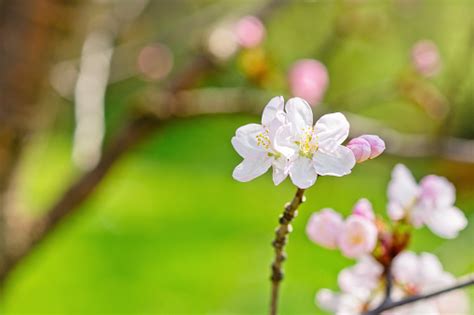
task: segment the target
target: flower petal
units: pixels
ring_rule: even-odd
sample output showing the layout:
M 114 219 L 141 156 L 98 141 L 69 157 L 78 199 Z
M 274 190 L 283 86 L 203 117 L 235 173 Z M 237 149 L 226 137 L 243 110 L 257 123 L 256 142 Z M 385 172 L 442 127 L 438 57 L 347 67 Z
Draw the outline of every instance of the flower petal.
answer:
M 273 181 L 275 185 L 279 185 L 288 175 L 288 162 L 286 158 L 282 157 L 281 157 L 277 159 L 274 159 L 272 164 L 273 168 Z
M 326 152 L 322 150 L 317 150 L 313 157 L 315 171 L 320 175 L 341 176 L 346 175 L 350 173 L 355 164 L 355 157 L 350 149 L 341 145 L 337 145 L 332 152 Z
M 406 166 L 402 164 L 397 164 L 392 172 L 392 177 L 388 187 L 388 194 L 389 202 L 396 204 L 399 204 L 401 208 L 410 208 L 417 197 L 419 193 L 419 189 L 417 184 L 413 176 Z
M 462 230 L 467 226 L 467 220 L 463 212 L 459 209 L 455 207 L 440 209 L 435 209 L 426 214 L 426 216 L 424 219 L 425 223 L 431 231 L 441 237 L 449 239 L 455 238 L 459 233 Z
M 454 185 L 445 178 L 440 176 L 433 175 L 429 175 L 420 180 L 420 189 L 422 202 L 426 203 L 428 207 L 449 207 L 453 205 L 455 201 L 455 189 Z
M 319 145 L 322 146 L 332 147 L 341 144 L 348 137 L 350 125 L 345 116 L 342 113 L 338 112 L 324 115 L 316 122 L 315 127 L 315 131 L 318 136 Z
M 292 132 L 292 128 L 290 124 L 287 124 L 280 127 L 277 131 L 274 140 L 274 147 L 276 151 L 282 154 L 287 158 L 291 158 L 298 153 L 298 147 L 294 141 Z
M 286 110 L 288 122 L 292 125 L 293 129 L 291 130 L 297 134 L 302 133 L 307 127 L 312 127 L 313 123 L 313 114 L 310 105 L 304 100 L 300 98 L 296 97 L 288 100 L 286 104 Z
M 251 123 L 243 126 L 237 129 L 236 134 L 231 141 L 234 148 L 243 158 L 252 158 L 266 151 L 265 149 L 257 144 L 257 135 L 264 132 L 264 128 L 260 125 Z
M 279 120 L 284 119 L 284 100 L 282 96 L 279 96 L 272 98 L 268 103 L 264 109 L 262 115 L 262 125 L 267 126 L 271 124 L 273 120 L 277 119 Z
M 272 158 L 268 157 L 262 157 L 262 159 L 245 159 L 234 169 L 233 174 L 233 178 L 239 181 L 243 182 L 247 182 L 265 173 L 270 167 L 272 162 Z
M 312 164 L 311 160 L 307 158 L 302 157 L 298 158 L 292 162 L 289 171 L 290 177 L 293 183 L 298 187 L 302 189 L 308 188 L 314 184 L 317 178 L 317 174 Z

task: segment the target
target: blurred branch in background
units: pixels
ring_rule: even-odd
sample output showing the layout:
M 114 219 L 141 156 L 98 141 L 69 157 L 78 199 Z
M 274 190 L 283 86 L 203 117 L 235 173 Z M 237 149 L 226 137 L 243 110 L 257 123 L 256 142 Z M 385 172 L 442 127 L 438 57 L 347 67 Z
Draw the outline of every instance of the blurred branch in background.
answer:
M 5 0 L 0 2 L 0 118 L 0 270 L 7 268 L 10 250 L 8 243 L 6 208 L 5 196 L 11 184 L 12 178 L 21 155 L 25 139 L 34 130 L 39 116 L 38 99 L 48 68 L 48 62 L 51 52 L 59 35 L 67 32 L 75 9 L 74 1 L 50 0 L 39 1 L 17 0 Z
M 4 252 L 5 256 L 0 267 L 0 281 L 4 281 L 11 270 L 39 243 L 65 218 L 76 210 L 91 194 L 117 160 L 132 147 L 141 141 L 160 126 L 163 120 L 171 119 L 174 113 L 179 111 L 176 107 L 172 109 L 170 104 L 175 104 L 175 97 L 179 92 L 190 88 L 203 76 L 218 68 L 218 65 L 212 56 L 203 50 L 195 56 L 183 70 L 170 80 L 164 92 L 165 97 L 158 105 L 160 109 L 152 112 L 146 111 L 133 114 L 130 119 L 112 139 L 96 166 L 86 173 L 68 188 L 64 194 L 46 211 L 44 216 L 38 220 L 30 227 L 21 231 L 26 235 L 24 244 L 17 244 L 8 251 Z M 285 1 L 279 0 L 272 0 L 257 11 L 256 15 L 262 18 L 266 18 Z M 36 25 L 32 23 L 29 28 L 35 29 Z M 94 101 L 99 104 L 99 98 Z M 39 62 L 44 62 L 40 58 Z
M 474 140 L 464 139 L 447 136 L 440 137 L 421 134 L 408 134 L 397 131 L 376 120 L 352 113 L 344 112 L 351 123 L 351 136 L 357 136 L 363 132 L 368 133 L 378 134 L 387 142 L 387 152 L 396 155 L 406 157 L 428 157 L 439 156 L 448 160 L 466 163 L 474 163 Z M 206 88 L 182 91 L 176 94 L 173 100 L 173 115 L 180 117 L 187 117 L 210 114 L 236 114 L 234 113 L 257 115 L 262 111 L 261 105 L 268 99 L 268 95 L 258 90 L 235 88 Z M 149 106 L 150 111 L 160 111 L 158 104 L 163 104 L 162 95 L 149 92 L 144 101 L 144 106 Z M 323 105 L 314 109 L 317 116 L 327 111 Z M 154 95 L 157 99 L 153 99 Z

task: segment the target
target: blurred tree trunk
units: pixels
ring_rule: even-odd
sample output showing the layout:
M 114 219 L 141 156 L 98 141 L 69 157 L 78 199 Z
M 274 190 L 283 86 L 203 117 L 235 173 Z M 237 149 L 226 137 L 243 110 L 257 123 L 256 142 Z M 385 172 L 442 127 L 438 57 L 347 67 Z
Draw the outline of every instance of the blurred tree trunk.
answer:
M 48 72 L 48 61 L 58 34 L 67 30 L 74 8 L 70 4 L 75 1 L 59 0 L 0 0 L 0 271 L 4 269 L 7 264 L 8 253 L 10 249 L 7 243 L 6 226 L 6 194 L 9 188 L 12 177 L 22 152 L 22 148 L 27 137 L 33 130 L 39 113 L 38 102 L 44 80 Z M 16 231 L 22 233 L 27 231 Z

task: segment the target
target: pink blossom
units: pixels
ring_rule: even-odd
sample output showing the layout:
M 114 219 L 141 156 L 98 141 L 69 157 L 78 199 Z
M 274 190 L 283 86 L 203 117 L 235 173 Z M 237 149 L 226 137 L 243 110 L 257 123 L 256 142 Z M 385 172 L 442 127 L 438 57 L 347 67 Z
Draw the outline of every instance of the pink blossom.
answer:
M 347 146 L 352 151 L 357 162 L 358 163 L 360 163 L 365 161 L 370 158 L 371 150 L 370 143 L 366 140 L 362 138 L 355 138 L 350 140 Z
M 306 228 L 306 232 L 309 238 L 315 243 L 325 247 L 333 249 L 337 247 L 337 239 L 341 230 L 343 224 L 343 220 L 341 215 L 337 212 L 332 209 L 329 208 L 321 210 L 320 212 L 313 213 L 309 220 Z
M 427 40 L 421 40 L 413 46 L 411 55 L 413 64 L 416 70 L 421 74 L 426 77 L 430 77 L 438 73 L 441 67 L 441 62 L 437 46 L 434 42 Z
M 422 179 L 420 185 L 418 185 L 410 172 L 405 166 L 398 164 L 394 169 L 392 173 L 392 178 L 389 184 L 388 191 L 389 202 L 388 207 L 388 214 L 392 220 L 400 220 L 406 218 L 413 226 L 418 227 L 425 225 L 434 233 L 445 238 L 455 238 L 467 225 L 467 219 L 461 210 L 454 206 L 455 198 L 455 188 L 447 179 L 438 176 L 430 175 Z
M 329 78 L 327 70 L 325 66 L 317 60 L 308 59 L 304 59 L 296 62 L 290 69 L 288 77 L 290 88 L 293 95 L 304 99 L 314 106 L 321 101 L 327 88 L 329 82 Z
M 369 158 L 372 159 L 379 156 L 380 155 L 385 151 L 385 143 L 379 136 L 375 135 L 363 135 L 358 138 L 361 138 L 365 140 L 370 144 L 370 148 L 371 152 Z
M 351 149 L 355 157 L 357 162 L 360 163 L 365 161 L 369 159 L 372 159 L 379 156 L 385 149 L 385 142 L 379 137 L 375 135 L 364 135 L 359 137 L 351 139 L 348 144 L 347 147 Z
M 248 48 L 252 48 L 260 45 L 264 38 L 266 33 L 265 28 L 262 22 L 257 17 L 253 16 L 245 16 L 237 22 L 235 28 L 235 32 L 237 39 L 238 43 L 243 47 Z
M 357 215 L 350 215 L 345 222 L 338 239 L 338 245 L 344 255 L 350 258 L 358 258 L 373 251 L 377 242 L 377 229 L 374 222 Z
M 365 218 L 371 221 L 375 221 L 375 215 L 373 210 L 372 205 L 368 199 L 362 198 L 355 204 L 352 211 L 353 215 L 357 215 Z

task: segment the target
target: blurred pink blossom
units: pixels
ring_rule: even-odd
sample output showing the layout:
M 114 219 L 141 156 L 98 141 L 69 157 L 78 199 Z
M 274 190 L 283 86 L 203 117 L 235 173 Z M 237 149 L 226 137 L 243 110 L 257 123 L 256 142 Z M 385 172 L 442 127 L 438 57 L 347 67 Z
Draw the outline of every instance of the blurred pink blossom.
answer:
M 362 198 L 355 204 L 352 211 L 353 215 L 357 215 L 365 218 L 369 220 L 374 221 L 375 219 L 375 215 L 373 210 L 372 205 L 368 199 Z
M 338 244 L 340 249 L 345 256 L 351 258 L 357 258 L 370 253 L 374 250 L 377 242 L 377 229 L 374 222 L 357 215 L 353 215 L 347 218 L 341 231 L 338 240 Z
M 418 255 L 411 251 L 407 251 L 398 255 L 394 260 L 392 266 L 392 273 L 397 284 L 405 289 L 400 298 L 404 295 L 412 295 L 423 294 L 444 288 L 454 284 L 456 281 L 454 276 L 444 270 L 439 260 L 435 255 L 428 253 L 422 253 Z M 464 291 L 455 291 L 436 298 L 422 301 L 399 308 L 392 314 L 460 314 L 469 314 L 469 301 Z
M 337 240 L 343 224 L 342 215 L 332 209 L 327 208 L 322 210 L 319 212 L 313 213 L 309 220 L 306 228 L 306 232 L 309 238 L 314 242 L 324 247 L 333 249 L 337 247 Z
M 265 36 L 266 32 L 265 28 L 262 22 L 257 17 L 253 16 L 244 16 L 236 23 L 235 30 L 235 34 L 237 38 L 238 43 L 243 47 L 248 48 L 252 48 L 260 45 L 263 40 Z
M 303 98 L 313 106 L 317 104 L 321 101 L 328 86 L 329 78 L 327 70 L 325 66 L 317 60 L 307 59 L 303 59 L 296 62 L 290 69 L 288 77 L 291 93 L 295 96 Z
M 443 238 L 453 238 L 457 236 L 459 232 L 467 226 L 467 219 L 461 210 L 454 206 L 455 198 L 455 188 L 448 180 L 442 177 L 431 175 L 424 177 L 418 185 L 410 171 L 403 164 L 397 164 L 392 172 L 392 178 L 389 184 L 388 189 L 389 204 L 387 208 L 389 216 L 393 220 L 400 220 L 406 218 L 413 226 L 418 227 L 425 225 L 434 233 Z
M 371 292 L 378 287 L 383 270 L 383 266 L 372 257 L 368 255 L 362 256 L 354 266 L 341 270 L 338 276 L 338 284 L 342 291 L 348 293 L 362 297 L 370 296 Z
M 411 56 L 413 65 L 418 72 L 422 75 L 427 77 L 431 77 L 438 73 L 441 67 L 441 61 L 438 49 L 435 43 L 431 41 L 427 40 L 423 40 L 416 42 L 412 49 Z

